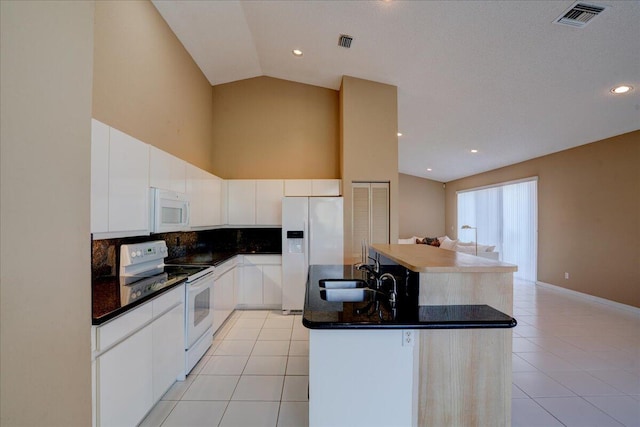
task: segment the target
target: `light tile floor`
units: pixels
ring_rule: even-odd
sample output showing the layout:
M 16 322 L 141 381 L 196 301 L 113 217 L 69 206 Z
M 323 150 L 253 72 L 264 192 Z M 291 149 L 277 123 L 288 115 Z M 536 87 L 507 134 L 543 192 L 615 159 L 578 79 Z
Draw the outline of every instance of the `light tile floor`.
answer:
M 512 425 L 521 427 L 586 426 L 640 426 L 640 314 L 635 313 L 528 283 L 518 282 L 514 286 L 514 314 L 519 324 L 513 331 Z M 286 426 L 303 427 L 308 425 L 308 332 L 301 324 L 300 316 L 283 316 L 277 311 L 235 311 L 216 335 L 212 347 L 184 382 L 177 382 L 143 421 L 142 426 L 216 426 L 269 427 Z
M 212 346 L 184 382 L 176 382 L 142 422 L 140 426 L 178 426 L 299 427 L 308 426 L 308 330 L 302 326 L 300 315 L 283 316 L 280 311 L 235 311 L 216 334 Z

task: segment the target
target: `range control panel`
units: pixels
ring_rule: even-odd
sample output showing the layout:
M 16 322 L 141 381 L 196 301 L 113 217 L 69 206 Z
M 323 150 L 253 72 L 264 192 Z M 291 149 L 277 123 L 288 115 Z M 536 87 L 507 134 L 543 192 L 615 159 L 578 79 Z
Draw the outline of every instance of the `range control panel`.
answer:
M 125 267 L 131 265 L 140 264 L 146 262 L 161 260 L 168 256 L 168 250 L 165 241 L 161 240 L 159 241 L 155 241 L 126 245 L 122 245 L 120 252 L 121 257 L 120 261 L 120 265 Z

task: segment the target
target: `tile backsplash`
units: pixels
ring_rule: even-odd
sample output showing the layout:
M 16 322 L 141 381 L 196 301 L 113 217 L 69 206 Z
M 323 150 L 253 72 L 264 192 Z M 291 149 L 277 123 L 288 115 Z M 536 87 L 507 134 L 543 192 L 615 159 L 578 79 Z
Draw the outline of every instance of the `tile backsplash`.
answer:
M 125 244 L 130 244 L 156 240 L 166 240 L 170 259 L 203 252 L 269 253 L 281 253 L 281 228 L 225 228 L 219 229 L 202 231 L 180 232 L 155 234 L 150 236 L 146 236 L 112 239 L 96 240 L 92 241 L 92 277 L 118 276 L 120 245 Z

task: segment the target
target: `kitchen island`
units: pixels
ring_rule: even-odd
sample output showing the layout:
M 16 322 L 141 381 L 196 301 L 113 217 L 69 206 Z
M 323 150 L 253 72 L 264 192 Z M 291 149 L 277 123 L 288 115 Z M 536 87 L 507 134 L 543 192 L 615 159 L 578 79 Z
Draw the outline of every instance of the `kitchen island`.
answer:
M 374 245 L 372 249 L 382 255 L 380 275 L 389 271 L 396 280 L 396 302 L 391 304 L 389 296 L 393 280 L 385 280 L 380 290 L 355 293 L 356 297 L 343 302 L 339 295 L 331 301 L 326 286 L 340 286 L 339 280 L 347 280 L 356 288 L 367 282 L 370 275 L 351 266 L 310 266 L 302 324 L 310 329 L 309 426 L 409 426 L 510 425 L 511 381 L 511 330 L 516 321 L 512 318 L 512 276 L 515 266 L 462 254 L 441 254 L 439 249 L 417 244 L 410 253 L 393 245 Z M 366 286 L 376 288 L 370 280 Z M 322 283 L 322 278 L 335 280 Z

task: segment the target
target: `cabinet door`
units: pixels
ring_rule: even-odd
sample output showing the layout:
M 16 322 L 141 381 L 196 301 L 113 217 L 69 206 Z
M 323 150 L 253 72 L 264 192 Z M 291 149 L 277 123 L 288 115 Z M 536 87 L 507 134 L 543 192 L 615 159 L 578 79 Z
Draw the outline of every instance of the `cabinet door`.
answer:
M 215 278 L 213 288 L 213 301 L 212 305 L 213 309 L 213 333 L 215 334 L 225 320 L 224 309 L 223 291 L 225 278 L 226 273 Z
M 92 118 L 91 155 L 91 233 L 108 232 L 109 186 L 109 126 Z
M 239 297 L 238 304 L 249 306 L 258 306 L 263 304 L 263 294 L 262 271 L 260 266 L 249 264 L 241 267 L 241 276 L 239 290 Z
M 109 232 L 130 231 L 141 231 L 141 234 L 148 234 L 149 230 L 149 146 L 140 141 L 111 127 L 110 130 L 109 177 Z
M 222 180 L 216 176 L 205 172 L 205 176 L 203 192 L 203 215 L 204 225 L 209 226 L 222 225 L 220 200 L 222 192 Z
M 230 270 L 229 270 L 216 279 L 215 285 L 214 316 L 214 333 L 221 326 L 231 313 L 235 307 L 234 300 L 234 286 L 235 268 Z
M 256 183 L 256 224 L 261 225 L 281 225 L 282 219 L 282 198 L 284 195 L 284 186 L 282 180 L 258 180 Z
M 179 377 L 184 373 L 185 366 L 184 335 L 184 304 L 180 304 L 168 312 L 163 315 L 152 323 L 152 348 L 153 402 L 158 401 L 174 382 Z
M 254 225 L 256 222 L 256 180 L 228 180 L 228 224 L 233 225 Z
M 221 180 L 220 185 L 220 224 L 223 225 L 229 224 L 228 217 L 228 180 Z
M 190 226 L 195 227 L 202 225 L 203 221 L 202 216 L 203 209 L 202 205 L 203 201 L 201 196 L 202 190 L 202 174 L 200 169 L 190 164 L 186 164 L 186 192 L 189 197 L 190 206 L 189 207 L 189 222 Z
M 341 185 L 341 180 L 337 179 L 313 179 L 312 182 L 312 196 L 341 196 L 341 191 L 340 189 Z
M 190 164 L 187 164 L 187 193 L 190 199 L 190 227 L 199 227 L 221 225 L 220 203 L 221 193 L 221 179 L 209 173 Z
M 237 268 L 234 268 L 226 274 L 225 276 L 224 297 L 225 320 L 232 313 L 235 308 L 236 304 L 236 299 L 235 295 L 236 291 L 236 284 Z
M 284 186 L 285 196 L 312 196 L 312 180 L 284 180 Z
M 152 386 L 152 333 L 151 324 L 127 339 L 99 357 L 96 362 L 98 382 L 98 418 L 100 427 L 115 426 L 133 426 L 138 424 L 153 405 Z
M 266 305 L 282 305 L 282 270 L 281 265 L 262 265 L 263 278 L 263 303 Z
M 186 162 L 168 153 L 153 146 L 150 146 L 149 159 L 149 174 L 150 186 L 153 187 L 182 193 L 186 193 Z

